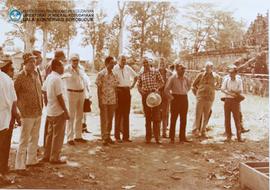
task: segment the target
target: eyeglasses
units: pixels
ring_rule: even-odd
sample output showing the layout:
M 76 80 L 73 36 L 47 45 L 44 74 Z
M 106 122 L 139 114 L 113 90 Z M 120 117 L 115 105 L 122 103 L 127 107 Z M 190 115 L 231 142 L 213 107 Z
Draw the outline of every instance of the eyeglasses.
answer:
M 73 62 L 79 62 L 79 60 L 77 59 L 72 59 Z

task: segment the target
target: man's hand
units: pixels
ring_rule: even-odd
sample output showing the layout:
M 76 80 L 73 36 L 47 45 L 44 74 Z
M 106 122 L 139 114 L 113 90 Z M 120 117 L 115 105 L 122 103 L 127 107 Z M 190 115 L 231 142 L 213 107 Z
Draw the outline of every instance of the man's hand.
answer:
M 64 111 L 64 116 L 65 120 L 69 120 L 70 119 L 69 115 L 67 111 Z
M 19 114 L 18 113 L 15 115 L 15 119 L 19 127 L 20 125 L 21 127 L 21 118 Z

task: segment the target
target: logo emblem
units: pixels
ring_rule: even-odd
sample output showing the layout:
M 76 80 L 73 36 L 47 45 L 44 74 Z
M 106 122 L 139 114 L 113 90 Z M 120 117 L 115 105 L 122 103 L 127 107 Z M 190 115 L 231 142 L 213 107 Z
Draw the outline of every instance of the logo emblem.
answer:
M 22 20 L 23 15 L 21 11 L 17 9 L 10 9 L 9 13 L 9 17 L 10 21 L 17 22 L 18 22 Z

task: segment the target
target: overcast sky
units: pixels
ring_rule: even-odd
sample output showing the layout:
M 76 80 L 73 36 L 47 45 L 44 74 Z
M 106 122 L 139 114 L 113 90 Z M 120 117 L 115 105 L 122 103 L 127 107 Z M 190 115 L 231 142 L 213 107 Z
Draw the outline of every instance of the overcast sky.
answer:
M 196 2 L 204 2 L 213 3 L 217 5 L 221 9 L 231 11 L 234 13 L 234 17 L 238 20 L 244 20 L 247 28 L 251 22 L 255 19 L 258 13 L 266 15 L 267 10 L 269 10 L 269 4 L 270 4 L 269 0 L 182 0 L 180 1 L 175 1 L 179 7 L 183 6 L 189 3 Z M 71 52 L 79 52 L 82 58 L 86 60 L 92 60 L 92 55 L 91 51 L 92 51 L 90 47 L 81 47 L 81 36 L 79 31 L 77 36 L 71 40 Z M 101 0 L 99 3 L 99 8 L 102 8 L 108 16 L 108 22 L 110 22 L 112 18 L 117 12 L 117 0 Z M 6 40 L 5 33 L 12 30 L 12 25 L 3 20 L 0 20 L 0 45 Z M 90 0 L 76 0 L 76 8 L 85 8 L 89 1 Z M 39 39 L 36 46 L 37 48 L 41 49 L 42 45 L 41 41 L 42 39 L 42 33 L 38 33 L 36 37 Z M 15 44 L 21 49 L 23 49 L 23 43 L 16 39 Z M 2 8 L 1 4 L 3 4 L 3 0 L 0 2 L 0 12 Z

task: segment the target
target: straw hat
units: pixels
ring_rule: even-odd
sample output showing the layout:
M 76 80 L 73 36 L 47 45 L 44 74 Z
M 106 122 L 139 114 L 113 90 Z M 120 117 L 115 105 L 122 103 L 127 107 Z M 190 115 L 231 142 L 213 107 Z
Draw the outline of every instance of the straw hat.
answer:
M 146 103 L 148 107 L 152 108 L 160 105 L 162 100 L 160 95 L 156 92 L 153 92 L 149 94 L 146 99 Z

